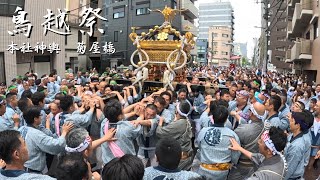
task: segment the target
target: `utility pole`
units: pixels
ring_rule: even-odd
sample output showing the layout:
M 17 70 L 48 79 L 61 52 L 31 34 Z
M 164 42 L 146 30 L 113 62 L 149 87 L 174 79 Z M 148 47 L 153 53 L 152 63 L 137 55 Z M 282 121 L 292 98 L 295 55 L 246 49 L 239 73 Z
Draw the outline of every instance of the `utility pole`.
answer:
M 264 54 L 265 58 L 263 62 L 263 69 L 262 71 L 265 76 L 268 70 L 267 68 L 268 62 L 268 52 L 269 44 L 268 44 L 270 36 L 270 28 L 268 23 L 269 19 L 269 0 L 264 0 L 264 8 L 265 12 L 263 16 L 263 18 L 265 23 L 266 24 L 261 26 L 266 27 L 264 30 L 266 35 L 265 50 Z

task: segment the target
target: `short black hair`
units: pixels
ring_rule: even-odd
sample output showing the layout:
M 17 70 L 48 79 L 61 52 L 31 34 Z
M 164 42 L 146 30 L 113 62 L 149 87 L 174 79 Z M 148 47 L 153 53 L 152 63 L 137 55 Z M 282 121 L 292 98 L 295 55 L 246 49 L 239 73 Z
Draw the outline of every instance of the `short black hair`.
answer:
M 308 119 L 307 115 L 303 112 L 292 112 L 292 118 L 294 119 L 295 123 L 295 124 L 299 124 L 300 126 L 300 130 L 304 133 L 306 133 L 308 130 L 310 125 Z
M 60 101 L 60 105 L 61 109 L 65 112 L 68 111 L 73 104 L 74 103 L 73 101 L 73 97 L 69 95 L 64 95 L 66 96 L 61 97 Z
M 20 111 L 24 112 L 28 109 L 28 105 L 29 99 L 25 97 L 21 98 L 18 102 L 18 106 L 19 110 L 22 110 Z
M 32 125 L 34 122 L 34 118 L 42 116 L 41 115 L 41 111 L 40 107 L 33 106 L 35 107 L 31 107 L 23 113 L 23 117 L 28 125 Z
M 254 94 L 255 92 L 259 92 L 259 89 L 255 88 L 253 88 L 249 89 L 254 91 Z
M 217 101 L 211 101 L 210 104 L 209 108 L 210 112 L 209 114 L 212 115 L 217 106 Z
M 243 87 L 244 86 L 244 82 L 240 81 L 238 82 L 237 83 L 237 84 Z
M 304 103 L 300 101 L 296 101 L 296 104 L 297 102 L 300 106 L 302 111 L 303 110 L 305 109 L 305 104 Z
M 179 107 L 180 111 L 185 114 L 188 114 L 189 113 L 191 108 L 189 103 L 185 100 L 181 101 L 180 100 Z
M 188 92 L 185 88 L 181 88 L 180 90 L 179 88 L 178 94 L 179 94 L 183 92 L 187 94 Z
M 245 81 L 244 84 L 246 86 L 250 89 L 251 89 L 251 85 L 249 81 Z
M 190 87 L 191 91 L 195 93 L 196 92 L 200 92 L 200 90 L 199 86 L 195 85 L 194 85 Z
M 305 121 L 308 127 L 309 130 L 313 125 L 314 121 L 314 117 L 312 113 L 308 110 L 305 110 L 304 108 L 303 112 L 305 115 L 306 116 Z
M 228 109 L 224 106 L 218 105 L 215 109 L 212 114 L 213 114 L 213 116 L 215 123 L 220 124 L 224 124 L 226 121 L 228 117 Z
M 222 91 L 221 89 L 220 96 L 220 97 L 224 96 L 226 94 L 230 95 L 230 94 L 229 90 L 225 89 L 223 89 Z
M 7 130 L 0 132 L 0 159 L 4 160 L 7 164 L 11 164 L 12 162 L 12 154 L 15 150 L 19 149 L 21 145 L 21 141 L 19 139 L 21 136 L 19 131 L 11 130 Z
M 60 92 L 56 94 L 55 97 L 56 100 L 60 100 L 61 101 L 66 95 Z
M 159 139 L 161 140 L 157 143 L 155 153 L 160 166 L 170 170 L 174 170 L 177 169 L 180 161 L 181 157 L 182 150 L 180 145 L 178 141 L 170 137 L 171 138 L 167 138 Z
M 161 93 L 160 96 L 163 97 L 165 95 L 169 96 L 170 102 L 172 99 L 171 94 L 167 91 L 165 91 Z
M 16 93 L 7 93 L 6 96 L 6 101 L 9 102 L 12 100 L 10 99 L 14 96 L 18 96 L 17 95 Z
M 23 91 L 22 96 L 21 94 L 21 98 L 25 97 L 31 99 L 32 95 L 33 94 L 31 90 L 30 89 L 28 90 Z
M 311 98 L 310 101 L 315 104 L 317 103 L 317 99 L 315 98 Z
M 105 116 L 111 123 L 115 123 L 119 121 L 118 119 L 119 115 L 120 115 L 124 112 L 122 112 L 122 107 L 121 103 L 117 100 L 115 99 L 111 99 L 113 100 L 108 101 L 106 105 L 105 106 L 103 111 Z
M 225 106 L 227 109 L 229 107 L 229 103 L 225 100 L 224 99 L 220 99 L 217 101 L 217 105 Z
M 177 98 L 177 94 L 176 91 L 172 91 L 171 89 L 168 89 L 165 91 L 170 93 L 171 92 L 172 93 L 171 100 L 176 99 Z
M 157 112 L 157 107 L 153 104 L 149 104 L 146 106 L 146 110 L 148 108 L 153 110 Z
M 279 94 L 280 92 L 280 90 L 276 88 L 273 88 L 272 87 L 271 92 L 275 92 L 273 93 Z
M 158 102 L 160 105 L 164 107 L 166 104 L 165 99 L 161 96 L 159 96 L 155 98 L 154 103 Z
M 142 180 L 144 175 L 144 166 L 142 162 L 139 158 L 135 156 L 130 154 L 126 154 L 120 158 L 115 158 L 105 165 L 102 171 L 101 176 L 102 180 Z
M 281 128 L 275 127 L 271 127 L 269 131 L 269 134 L 270 138 L 272 141 L 277 151 L 279 152 L 283 151 L 286 145 L 287 141 L 287 137 L 283 130 L 279 129 Z
M 280 109 L 282 102 L 281 104 L 281 99 L 278 95 L 274 95 L 270 97 L 269 102 L 274 106 L 273 110 L 274 108 L 274 111 L 278 112 L 279 108 Z
M 43 102 L 45 98 L 45 94 L 42 92 L 35 92 L 31 97 L 31 98 L 33 105 L 37 106 L 41 103 L 39 102 Z
M 35 83 L 36 86 L 39 86 L 41 83 L 41 79 L 36 79 L 34 83 Z
M 42 92 L 46 90 L 46 88 L 42 86 L 40 86 L 37 88 L 37 92 Z
M 54 176 L 59 180 L 73 180 L 86 179 L 90 178 L 88 172 L 89 172 L 88 165 L 85 161 L 83 155 L 80 153 L 68 153 L 61 155 L 58 160 L 58 163 L 56 173 Z

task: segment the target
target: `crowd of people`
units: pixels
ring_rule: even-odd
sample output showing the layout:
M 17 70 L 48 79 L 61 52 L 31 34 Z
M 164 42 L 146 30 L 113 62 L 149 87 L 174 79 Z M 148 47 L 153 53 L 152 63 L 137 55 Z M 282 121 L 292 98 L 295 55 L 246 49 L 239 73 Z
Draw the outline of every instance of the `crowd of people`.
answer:
M 58 76 L 56 71 L 39 76 L 33 72 L 29 72 L 12 80 L 12 84 L 0 84 L 0 179 L 83 180 L 87 179 L 118 180 L 193 180 L 199 179 L 218 180 L 241 180 L 246 179 L 275 180 L 279 179 L 294 180 L 304 179 L 306 170 L 318 168 L 320 153 L 320 85 L 308 81 L 304 76 L 288 75 L 269 72 L 264 74 L 259 70 L 218 68 L 206 66 L 185 69 L 189 78 L 182 82 L 174 82 L 175 90 L 160 88 L 154 92 L 148 92 L 128 84 L 119 84 L 119 80 L 134 81 L 135 72 L 129 70 L 122 72 L 110 69 L 99 75 L 94 69 L 89 72 L 67 72 L 64 77 Z

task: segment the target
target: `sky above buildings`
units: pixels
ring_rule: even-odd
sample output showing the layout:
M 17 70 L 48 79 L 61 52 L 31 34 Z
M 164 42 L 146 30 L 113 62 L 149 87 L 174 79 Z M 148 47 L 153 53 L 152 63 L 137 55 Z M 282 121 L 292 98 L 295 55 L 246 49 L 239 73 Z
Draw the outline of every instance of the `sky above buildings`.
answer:
M 234 9 L 235 15 L 235 42 L 248 43 L 248 56 L 250 59 L 253 55 L 254 42 L 253 44 L 253 38 L 259 38 L 261 31 L 261 29 L 257 28 L 254 26 L 261 27 L 261 5 L 260 3 L 256 4 L 257 0 L 230 0 L 231 3 Z M 199 7 L 199 3 L 204 2 L 216 2 L 220 0 L 197 0 L 199 1 L 195 1 L 196 6 Z M 222 0 L 224 2 L 229 0 Z M 258 0 L 259 3 L 262 0 Z

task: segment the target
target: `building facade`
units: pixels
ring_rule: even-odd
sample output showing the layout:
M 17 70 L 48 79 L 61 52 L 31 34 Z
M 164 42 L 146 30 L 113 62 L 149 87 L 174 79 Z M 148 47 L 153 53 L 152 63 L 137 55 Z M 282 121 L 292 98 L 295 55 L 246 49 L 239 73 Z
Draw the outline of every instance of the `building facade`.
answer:
M 129 35 L 132 31 L 132 27 L 135 27 L 137 33 L 145 32 L 157 25 L 161 25 L 164 21 L 162 14 L 157 12 L 151 12 L 147 9 L 155 10 L 157 9 L 162 10 L 166 6 L 176 9 L 186 9 L 185 11 L 177 13 L 177 14 L 172 23 L 173 27 L 181 32 L 189 31 L 196 35 L 197 34 L 197 30 L 194 24 L 194 19 L 198 18 L 198 9 L 194 5 L 193 0 L 168 0 L 164 1 L 144 0 L 104 0 L 102 7 L 104 10 L 104 16 L 108 18 L 108 23 L 102 24 L 105 30 L 104 36 L 101 36 L 101 41 L 113 41 L 117 52 L 111 56 L 105 55 L 101 55 L 102 67 L 110 66 L 110 61 L 119 66 L 120 64 L 129 65 L 131 55 L 136 49 L 129 37 Z M 197 54 L 193 52 L 193 56 Z
M 0 82 L 6 82 L 8 85 L 12 79 L 18 75 L 22 75 L 32 70 L 40 76 L 44 74 L 49 74 L 51 70 L 56 69 L 60 76 L 64 76 L 65 70 L 69 68 L 72 68 L 74 72 L 81 70 L 85 70 L 92 65 L 88 51 L 90 47 L 89 40 L 91 43 L 93 38 L 97 41 L 96 35 L 100 33 L 95 32 L 91 38 L 85 33 L 80 33 L 80 30 L 89 31 L 89 28 L 78 27 L 82 20 L 81 13 L 84 8 L 87 7 L 98 8 L 98 1 L 94 0 L 23 0 L 18 1 L 5 1 L 5 3 L 0 3 L 0 37 L 1 41 L 0 46 Z M 18 6 L 28 13 L 25 20 L 29 20 L 33 27 L 28 39 L 23 33 L 12 36 L 7 32 L 15 30 L 15 25 L 12 21 L 15 10 Z M 51 9 L 53 14 L 52 17 L 53 19 L 51 28 L 60 32 L 67 32 L 66 25 L 69 26 L 70 31 L 70 35 L 62 35 L 48 30 L 44 36 L 45 25 L 42 24 L 47 20 L 44 18 L 48 13 L 47 9 Z M 63 13 L 65 8 L 71 12 L 66 17 L 64 27 L 57 29 L 55 24 L 56 22 L 54 18 L 59 15 L 59 8 Z M 84 55 L 80 55 L 77 51 L 78 42 L 83 42 L 87 49 L 86 53 Z M 37 45 L 43 45 L 47 47 L 43 52 L 41 51 L 35 52 L 34 50 Z M 12 43 L 16 44 L 19 49 L 17 49 L 11 53 L 8 49 Z M 59 50 L 51 53 L 49 51 L 49 45 L 53 46 L 53 42 Z M 32 51 L 27 53 L 22 53 L 22 47 L 26 47 L 30 45 Z
M 260 63 L 259 65 L 260 61 L 260 47 L 259 49 L 260 38 L 255 38 L 253 39 L 254 45 L 254 53 L 252 59 L 252 66 L 256 68 L 261 68 Z
M 227 42 L 229 43 L 233 43 L 234 27 L 234 12 L 233 7 L 232 7 L 230 2 L 226 2 L 216 1 L 217 2 L 204 3 L 200 3 L 199 6 L 199 29 L 198 38 L 201 42 L 203 40 L 207 40 L 209 48 L 213 46 L 212 43 L 212 38 L 213 40 L 212 34 L 209 33 L 211 27 L 219 26 L 224 27 L 230 28 L 231 30 L 231 40 L 232 42 Z M 218 59 L 215 60 L 215 56 L 221 56 L 217 54 L 215 55 L 215 51 L 211 49 L 207 49 L 207 54 L 208 62 L 212 61 L 214 61 L 210 63 L 218 64 Z M 198 53 L 198 57 L 202 57 L 202 53 Z M 224 59 L 220 61 L 221 63 L 225 61 L 225 59 Z M 226 59 L 230 59 L 230 54 L 228 53 L 229 57 Z M 200 48 L 203 49 L 203 47 Z
M 208 41 L 209 49 L 211 50 L 211 54 L 209 58 L 209 63 L 216 65 L 223 66 L 229 66 L 229 61 L 233 51 L 232 47 L 233 47 L 233 29 L 227 26 L 213 26 L 209 28 L 209 36 Z
M 247 43 L 233 43 L 233 55 L 235 55 L 245 57 L 247 58 Z
M 320 48 L 319 25 L 319 1 L 307 0 L 293 0 L 288 2 L 288 19 L 287 34 L 287 38 L 293 42 L 293 44 L 291 48 L 287 50 L 286 57 L 286 62 L 292 63 L 293 73 L 305 75 L 308 82 L 315 81 L 318 83 L 320 82 L 320 73 L 316 72 L 320 69 L 320 62 L 319 64 L 320 54 Z
M 234 12 L 233 7 L 232 7 L 230 2 L 223 2 L 217 1 L 219 2 L 201 3 L 199 5 L 199 33 L 198 38 L 201 39 L 208 39 L 209 37 L 209 31 L 210 27 L 215 26 L 225 26 L 230 27 L 233 31 L 234 29 Z
M 276 69 L 280 72 L 285 72 L 292 69 L 290 69 L 290 64 L 289 64 L 285 62 L 286 58 L 286 50 L 291 46 L 291 42 L 286 38 L 286 30 L 288 22 L 287 13 L 287 0 L 280 2 L 276 0 L 271 0 L 270 3 L 270 16 L 268 20 L 268 22 L 270 29 L 270 36 L 268 49 L 269 51 L 268 53 L 270 57 L 268 58 L 270 59 L 269 63 L 270 63 L 277 68 Z
M 205 64 L 205 66 L 208 62 L 207 60 L 208 54 L 207 55 L 208 44 L 208 40 L 206 39 L 197 39 L 197 54 L 198 52 L 197 58 L 197 62 L 201 64 Z
M 11 80 L 18 75 L 22 75 L 33 70 L 39 74 L 48 74 L 53 69 L 57 69 L 58 74 L 62 75 L 64 73 L 66 60 L 65 57 L 65 49 L 61 45 L 65 45 L 65 36 L 63 36 L 50 32 L 49 31 L 45 37 L 43 27 L 41 24 L 46 20 L 42 17 L 48 13 L 46 9 L 51 9 L 53 13 L 57 13 L 57 8 L 64 9 L 66 6 L 65 0 L 23 0 L 19 1 L 4 1 L 7 3 L 0 3 L 0 20 L 1 24 L 0 37 L 1 41 L 0 46 L 0 82 L 5 82 L 9 84 Z M 15 25 L 12 21 L 13 15 L 18 5 L 20 7 L 29 14 L 25 18 L 30 21 L 33 26 L 33 28 L 29 39 L 23 33 L 12 36 L 8 34 L 8 31 L 12 31 L 15 29 Z M 43 53 L 23 53 L 18 50 L 12 53 L 8 51 L 9 46 L 13 43 L 20 47 L 24 43 L 33 47 L 37 45 L 37 42 L 42 43 L 42 42 L 47 46 L 53 42 L 60 45 L 60 50 L 62 51 L 50 53 L 46 51 Z

